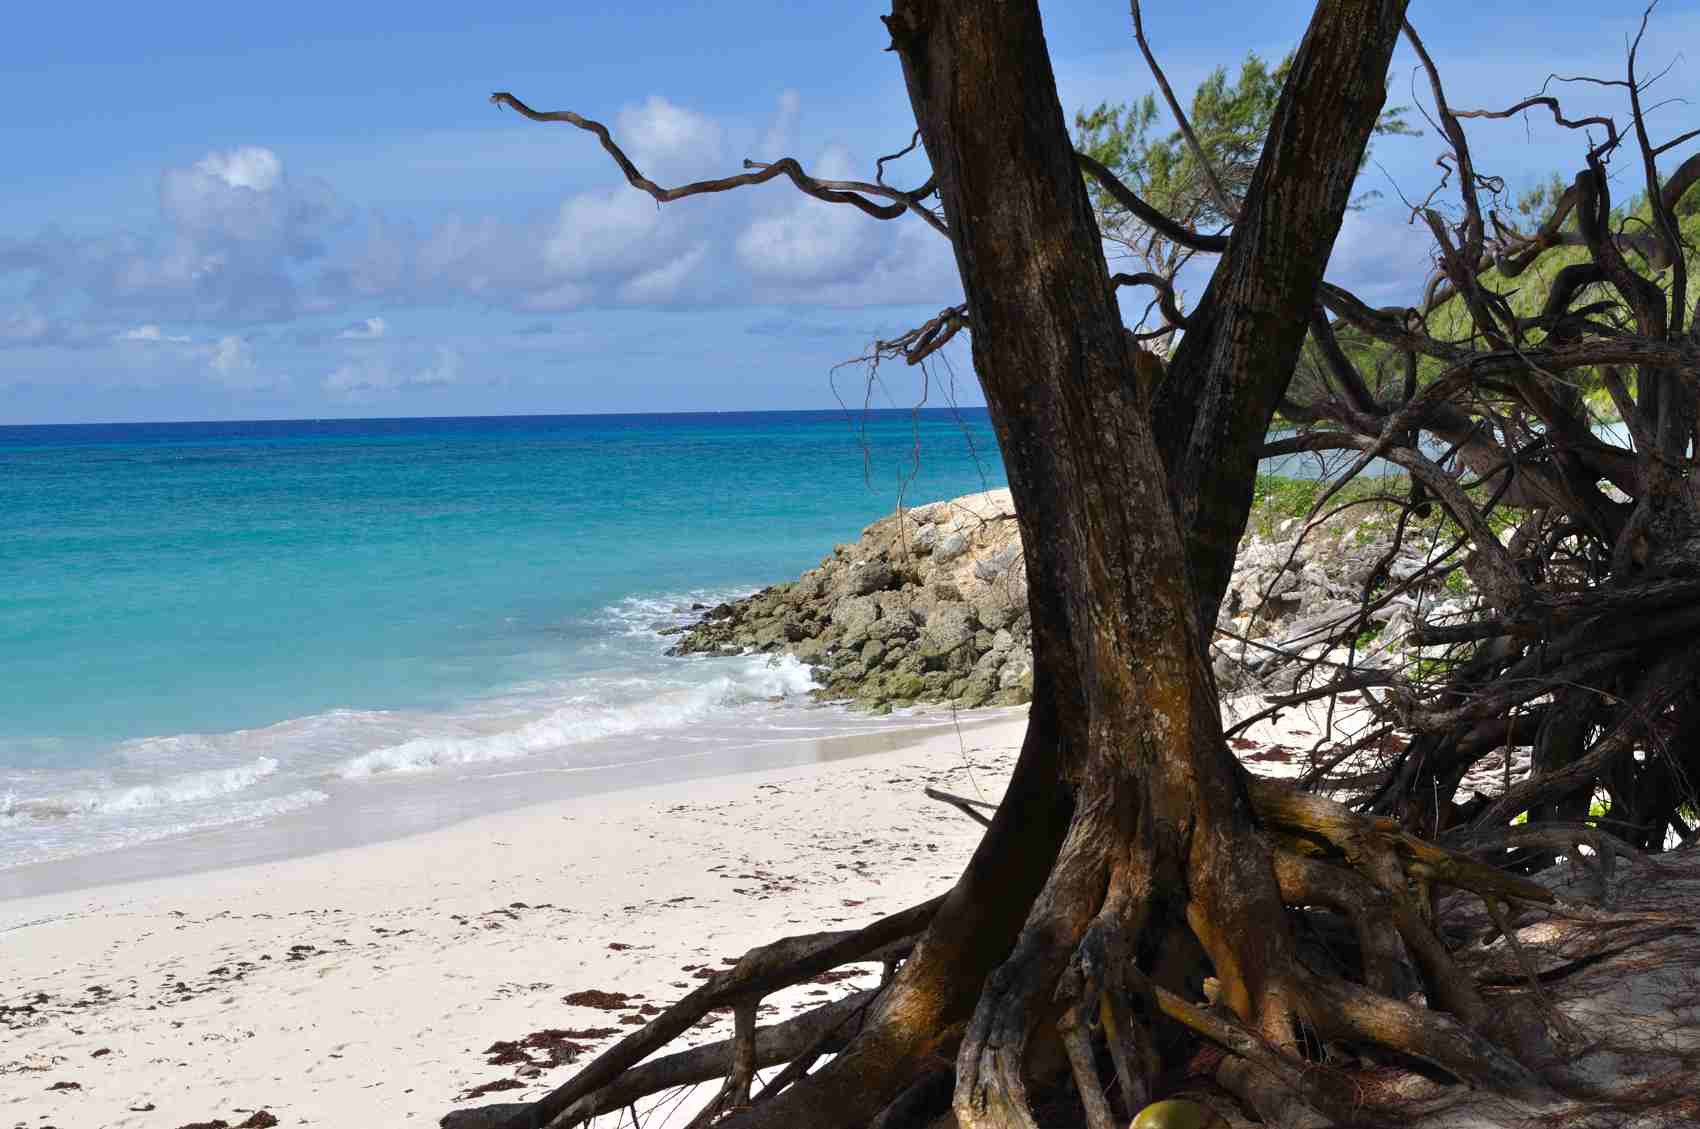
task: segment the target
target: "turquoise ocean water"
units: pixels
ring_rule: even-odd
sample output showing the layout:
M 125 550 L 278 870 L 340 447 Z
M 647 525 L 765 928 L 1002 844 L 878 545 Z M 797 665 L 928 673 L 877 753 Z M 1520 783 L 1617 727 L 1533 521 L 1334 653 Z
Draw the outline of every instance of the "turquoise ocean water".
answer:
M 0 868 L 99 856 L 286 817 L 351 793 L 375 810 L 398 782 L 655 761 L 719 746 L 867 729 L 874 721 L 808 703 L 809 673 L 788 658 L 667 659 L 658 629 L 689 617 L 690 608 L 791 577 L 892 509 L 1005 484 L 985 411 L 787 413 L 0 427 Z

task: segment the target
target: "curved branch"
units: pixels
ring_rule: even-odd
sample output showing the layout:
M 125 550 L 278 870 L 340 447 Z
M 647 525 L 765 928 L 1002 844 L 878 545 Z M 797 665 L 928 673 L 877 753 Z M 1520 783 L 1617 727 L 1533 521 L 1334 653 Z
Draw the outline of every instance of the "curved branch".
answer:
M 945 899 L 941 896 L 890 915 L 858 931 L 822 933 L 787 938 L 747 952 L 732 969 L 719 973 L 658 1016 L 611 1047 L 569 1081 L 534 1102 L 515 1109 L 507 1119 L 494 1123 L 500 1129 L 529 1129 L 545 1125 L 582 1098 L 596 1092 L 687 1029 L 711 1009 L 755 998 L 844 964 L 854 962 L 887 945 L 908 938 L 925 928 Z
M 1312 338 L 1317 344 L 1330 370 L 1355 411 L 1367 417 L 1378 417 L 1385 414 L 1366 384 L 1356 367 L 1345 354 L 1321 306 L 1313 306 L 1311 314 Z
M 1689 189 L 1700 183 L 1700 153 L 1695 153 L 1675 169 L 1666 180 L 1662 193 L 1666 208 L 1673 209 Z M 1679 140 L 1686 140 L 1694 135 L 1690 134 Z
M 1661 341 L 1664 337 L 1667 323 L 1664 293 L 1657 284 L 1632 270 L 1615 242 L 1611 238 L 1607 227 L 1611 207 L 1610 188 L 1603 164 L 1591 158 L 1590 168 L 1577 176 L 1574 185 L 1579 195 L 1578 226 L 1594 261 L 1600 266 L 1610 284 L 1621 294 L 1636 316 L 1638 329 L 1643 337 Z
M 1561 768 L 1535 775 L 1510 786 L 1470 823 L 1473 830 L 1504 824 L 1545 797 L 1563 795 L 1588 783 L 1615 758 L 1631 751 L 1640 735 L 1686 689 L 1700 666 L 1700 658 L 1687 648 L 1681 648 L 1651 667 L 1637 694 L 1624 705 L 1611 729 L 1596 741 L 1586 753 Z
M 1238 218 L 1239 207 L 1225 190 L 1147 42 L 1143 29 L 1140 0 L 1131 0 L 1131 11 L 1137 43 L 1161 90 L 1167 103 L 1177 122 L 1180 130 L 1199 165 L 1213 200 L 1223 216 L 1231 223 Z
M 1132 273 L 1118 273 L 1110 277 L 1113 287 L 1147 285 L 1156 290 L 1159 307 L 1169 326 L 1185 329 L 1188 319 L 1176 305 L 1172 281 L 1151 272 Z
M 1288 456 L 1296 454 L 1349 450 L 1358 450 L 1359 437 L 1353 433 L 1330 431 L 1314 431 L 1301 433 L 1265 443 L 1260 452 L 1260 460 Z
M 1091 176 L 1122 206 L 1164 238 L 1178 245 L 1197 251 L 1220 253 L 1226 251 L 1229 244 L 1229 235 L 1208 235 L 1192 231 L 1168 217 L 1153 206 L 1136 195 L 1105 166 L 1087 154 L 1076 151 L 1076 160 L 1080 167 Z
M 876 183 L 882 187 L 886 187 L 884 179 L 884 166 L 889 162 L 897 160 L 915 150 L 920 141 L 920 131 L 916 128 L 909 143 L 899 151 L 879 157 L 876 161 Z M 929 179 L 928 184 L 932 184 L 933 180 Z
M 1605 116 L 1594 116 L 1573 120 L 1564 117 L 1557 97 L 1543 94 L 1529 97 L 1503 110 L 1496 111 L 1486 110 L 1450 111 L 1455 118 L 1492 119 L 1506 119 L 1536 105 L 1544 106 L 1550 110 L 1556 124 L 1571 129 L 1578 129 L 1593 125 L 1603 126 L 1608 132 L 1608 137 L 1616 141 L 1617 128 L 1613 119 Z
M 1628 92 L 1632 110 L 1632 124 L 1642 155 L 1648 205 L 1656 222 L 1654 226 L 1670 262 L 1670 307 L 1668 317 L 1668 330 L 1674 336 L 1680 334 L 1686 305 L 1687 271 L 1681 235 L 1672 207 L 1667 206 L 1661 188 L 1656 162 L 1657 154 L 1648 136 L 1635 71 L 1636 59 L 1652 9 L 1650 4 L 1643 14 L 1640 28 L 1630 49 L 1627 62 Z M 1679 398 L 1685 401 L 1690 399 L 1678 386 L 1669 390 L 1669 398 L 1673 403 Z M 1685 434 L 1682 441 L 1685 447 L 1689 437 Z
M 1354 445 L 1368 457 L 1380 457 L 1403 468 L 1442 504 L 1466 533 L 1475 547 L 1476 579 L 1478 588 L 1489 603 L 1501 610 L 1516 606 L 1524 586 L 1514 563 L 1484 518 L 1457 482 L 1443 469 L 1417 451 L 1360 437 Z
M 687 1086 L 725 1077 L 733 1070 L 737 1040 L 727 1039 L 687 1049 L 643 1063 L 620 1075 L 605 1088 L 582 1097 L 554 1118 L 551 1125 L 566 1129 L 603 1113 L 627 1107 L 635 1100 L 679 1086 Z M 857 1032 L 862 1014 L 878 994 L 879 989 L 868 989 L 814 1008 L 777 1024 L 755 1028 L 753 1044 L 753 1066 L 759 1070 L 786 1063 L 812 1050 L 818 1053 L 835 1053 Z
M 1428 76 L 1441 126 L 1451 145 L 1458 163 L 1460 197 L 1466 212 L 1465 238 L 1462 250 L 1465 262 L 1471 268 L 1480 260 L 1484 235 L 1484 229 L 1477 191 L 1477 177 L 1465 134 L 1447 101 L 1438 70 L 1410 21 L 1403 22 L 1403 30 Z
M 1339 285 L 1325 281 L 1319 286 L 1318 297 L 1325 308 L 1373 338 L 1405 351 L 1449 361 L 1462 361 L 1470 355 L 1462 347 L 1430 336 L 1421 330 L 1414 311 L 1403 308 L 1383 309 L 1373 308 Z
M 939 350 L 963 329 L 968 327 L 966 302 L 941 310 L 939 314 L 922 325 L 909 330 L 893 339 L 875 339 L 868 354 L 843 363 L 876 362 L 884 358 L 901 356 L 908 365 L 917 365 Z
M 783 175 L 805 194 L 825 202 L 849 204 L 875 219 L 890 220 L 913 212 L 947 237 L 949 232 L 943 221 L 919 202 L 933 191 L 933 178 L 911 193 L 876 184 L 854 181 L 825 181 L 809 176 L 793 157 L 769 163 L 745 160 L 746 173 L 729 177 L 698 181 L 666 189 L 644 176 L 611 136 L 607 126 L 571 111 L 535 111 L 509 92 L 495 92 L 489 98 L 497 107 L 509 106 L 533 121 L 566 123 L 595 134 L 631 185 L 645 192 L 662 204 L 691 196 L 714 193 L 767 182 Z M 892 204 L 878 204 L 868 196 L 893 200 Z

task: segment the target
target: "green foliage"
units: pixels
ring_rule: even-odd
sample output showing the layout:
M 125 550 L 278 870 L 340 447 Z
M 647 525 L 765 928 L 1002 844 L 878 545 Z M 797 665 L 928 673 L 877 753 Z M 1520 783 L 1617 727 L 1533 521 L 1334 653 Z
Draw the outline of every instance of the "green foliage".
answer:
M 1555 208 L 1560 198 L 1571 185 L 1555 171 L 1551 173 L 1546 181 L 1520 194 L 1515 202 L 1519 214 L 1530 219 L 1537 225 L 1545 221 Z M 1574 217 L 1566 221 L 1566 226 L 1574 226 Z
M 1551 248 L 1519 276 L 1509 278 L 1495 268 L 1481 275 L 1482 287 L 1503 297 L 1510 311 L 1521 319 L 1539 316 L 1558 272 L 1568 265 L 1588 261 L 1586 247 L 1565 245 Z M 1404 364 L 1396 353 L 1342 323 L 1335 328 L 1341 346 L 1379 399 L 1399 400 L 1404 379 Z M 1531 232 L 1549 217 L 1570 182 L 1555 173 L 1545 181 L 1519 195 L 1515 203 L 1525 231 Z M 1677 206 L 1679 234 L 1686 247 L 1690 279 L 1700 277 L 1700 188 L 1699 184 L 1687 192 Z M 1289 393 L 1292 399 L 1306 403 L 1328 393 L 1326 371 L 1312 340 L 1308 340 Z M 1466 341 L 1474 337 L 1474 328 L 1463 302 L 1454 298 L 1430 315 L 1428 333 L 1443 340 Z M 1617 409 L 1595 373 L 1575 373 L 1585 404 L 1598 421 L 1617 421 Z M 1638 197 L 1612 210 L 1611 227 L 1624 232 L 1650 232 L 1651 214 L 1644 197 Z M 1573 308 L 1616 297 L 1616 292 L 1602 283 L 1582 291 L 1573 301 Z M 1633 249 L 1627 254 L 1631 266 L 1646 272 L 1659 286 L 1669 289 L 1670 271 L 1653 271 Z M 1419 361 L 1418 386 L 1431 381 L 1445 366 L 1430 357 Z M 1412 278 L 1412 302 L 1419 297 L 1419 280 Z M 1564 222 L 1560 230 L 1575 230 L 1574 216 Z M 1633 395 L 1634 372 L 1623 373 Z M 1538 344 L 1543 334 L 1534 330 L 1531 340 Z
M 1538 262 L 1516 278 L 1508 278 L 1495 268 L 1482 275 L 1482 286 L 1505 297 L 1512 312 L 1521 318 L 1532 318 L 1540 313 L 1557 272 L 1571 264 L 1588 261 L 1588 250 L 1581 246 L 1560 246 L 1547 251 Z M 1690 190 L 1679 203 L 1679 234 L 1685 245 L 1690 278 L 1700 274 L 1700 186 Z M 1531 217 L 1531 229 L 1547 218 L 1568 183 L 1555 174 L 1548 182 L 1520 196 L 1518 209 Z M 1432 334 L 1443 339 L 1461 340 L 1470 336 L 1473 328 L 1463 303 L 1455 299 L 1438 309 L 1429 321 Z M 1643 231 L 1651 230 L 1651 210 L 1643 196 L 1613 210 L 1612 225 L 1614 230 Z M 1603 421 L 1617 420 L 1617 409 L 1595 374 L 1580 374 L 1582 391 L 1589 408 Z M 1663 288 L 1668 289 L 1671 271 L 1652 271 L 1635 251 L 1628 252 L 1630 265 L 1647 274 Z M 1614 291 L 1602 284 L 1584 290 L 1574 301 L 1575 307 L 1617 296 Z M 1422 376 L 1430 379 L 1441 368 L 1437 362 L 1424 362 Z M 1574 227 L 1574 218 L 1566 220 L 1565 227 Z
M 1141 99 L 1121 105 L 1101 104 L 1094 110 L 1075 114 L 1077 146 L 1103 163 L 1146 200 L 1172 218 L 1197 230 L 1212 229 L 1230 222 L 1211 199 L 1202 170 L 1178 128 L 1165 133 L 1157 130 L 1160 114 L 1156 96 L 1148 93 Z M 1226 67 L 1218 67 L 1195 90 L 1188 118 L 1224 189 L 1237 200 L 1244 195 L 1265 138 L 1291 58 L 1272 71 L 1255 52 L 1243 61 L 1237 79 L 1230 84 Z M 1115 221 L 1105 231 L 1119 233 L 1133 220 L 1094 183 L 1090 184 L 1098 213 Z
M 1280 525 L 1289 519 L 1304 520 L 1330 483 L 1322 480 L 1260 474 L 1256 479 L 1252 508 L 1247 529 L 1267 539 L 1282 536 Z M 1347 484 L 1329 500 L 1324 512 L 1355 503 L 1365 503 L 1373 496 L 1398 496 L 1408 490 L 1408 480 L 1402 475 L 1373 478 L 1361 477 Z M 1378 516 L 1360 516 L 1360 529 L 1377 522 Z
M 1104 164 L 1144 200 L 1189 230 L 1212 233 L 1231 222 L 1211 194 L 1203 167 L 1177 127 L 1165 131 L 1160 124 L 1165 115 L 1155 95 L 1150 94 L 1116 106 L 1107 102 L 1075 116 L 1076 147 Z M 1195 90 L 1187 117 L 1210 165 L 1227 194 L 1236 202 L 1245 197 L 1293 60 L 1291 54 L 1272 69 L 1257 53 L 1250 53 L 1230 80 L 1228 67 L 1217 67 Z M 1088 178 L 1088 185 L 1103 234 L 1155 272 L 1171 278 L 1191 254 L 1153 233 Z M 1408 106 L 1385 110 L 1374 132 L 1381 134 L 1415 134 L 1404 118 Z
M 1276 532 L 1280 523 L 1290 518 L 1305 518 L 1326 485 L 1321 481 L 1260 474 L 1255 482 L 1251 526 L 1260 535 L 1269 536 Z

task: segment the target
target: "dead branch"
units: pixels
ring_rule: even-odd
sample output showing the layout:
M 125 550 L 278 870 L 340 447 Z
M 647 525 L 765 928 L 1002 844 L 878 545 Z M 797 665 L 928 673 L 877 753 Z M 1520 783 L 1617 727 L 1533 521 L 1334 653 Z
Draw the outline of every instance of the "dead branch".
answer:
M 745 160 L 745 167 L 753 171 L 729 177 L 694 182 L 665 189 L 644 176 L 613 138 L 606 126 L 569 110 L 539 112 L 532 109 L 509 92 L 495 92 L 489 98 L 497 107 L 509 106 L 533 121 L 567 123 L 594 134 L 621 170 L 629 184 L 647 193 L 659 203 L 667 203 L 692 196 L 726 191 L 761 184 L 783 175 L 804 194 L 825 202 L 851 205 L 874 219 L 891 220 L 912 212 L 948 238 L 948 227 L 921 202 L 935 190 L 931 179 L 912 191 L 897 190 L 875 182 L 822 180 L 809 176 L 793 157 L 767 163 Z M 879 204 L 869 197 L 888 199 L 892 204 Z
M 1169 327 L 1185 329 L 1188 320 L 1176 303 L 1172 280 L 1150 272 L 1116 273 L 1110 278 L 1114 287 L 1133 286 L 1149 286 L 1156 290 L 1158 305 Z
M 787 938 L 747 952 L 734 968 L 720 973 L 610 1048 L 563 1085 L 496 1125 L 501 1129 L 531 1129 L 548 1123 L 581 1099 L 599 1091 L 624 1072 L 685 1031 L 713 1009 L 755 999 L 844 964 L 864 958 L 891 943 L 910 937 L 923 929 L 944 900 L 942 896 L 891 915 L 860 930 L 803 935 Z
M 951 794 L 929 786 L 924 789 L 924 794 L 929 798 L 949 804 L 982 825 L 990 826 L 991 820 L 985 816 L 981 815 L 979 809 L 995 811 L 998 805 Z
M 942 310 L 937 317 L 891 340 L 877 340 L 868 354 L 849 363 L 870 363 L 881 358 L 901 356 L 908 365 L 917 365 L 939 350 L 968 325 L 965 303 Z
M 1237 218 L 1239 205 L 1226 192 L 1149 45 L 1143 29 L 1140 0 L 1131 0 L 1131 11 L 1137 43 L 1205 179 L 1212 198 L 1224 218 L 1231 223 Z
M 624 1108 L 639 1099 L 679 1087 L 738 1076 L 739 1038 L 733 1037 L 683 1051 L 632 1067 L 604 1089 L 585 1095 L 547 1123 L 553 1129 L 570 1129 L 600 1114 Z M 877 990 L 868 990 L 819 1006 L 778 1024 L 755 1028 L 746 1063 L 750 1072 L 789 1062 L 810 1051 L 829 1054 L 841 1047 L 858 1029 L 859 1020 L 877 995 Z M 732 1107 L 740 1103 L 710 1105 L 717 1113 Z M 467 1120 L 464 1129 L 475 1129 L 477 1123 Z M 444 1129 L 462 1129 L 459 1123 Z
M 1103 187 L 1118 203 L 1167 240 L 1195 251 L 1221 253 L 1228 248 L 1229 239 L 1227 235 L 1198 233 L 1176 222 L 1142 199 L 1130 189 L 1105 166 L 1090 156 L 1077 151 L 1075 155 L 1079 166 Z

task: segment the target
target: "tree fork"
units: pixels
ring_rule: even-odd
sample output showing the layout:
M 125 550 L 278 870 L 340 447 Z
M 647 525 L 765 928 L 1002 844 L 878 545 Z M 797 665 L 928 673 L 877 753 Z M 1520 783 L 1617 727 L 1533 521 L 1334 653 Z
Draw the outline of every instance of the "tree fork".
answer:
M 1077 827 L 1110 830 L 1118 851 L 1142 834 L 1185 875 L 1188 926 L 1204 945 L 1237 1013 L 1281 1042 L 1290 1040 L 1288 970 L 1293 962 L 1267 848 L 1253 830 L 1249 799 L 1224 744 L 1194 608 L 1215 608 L 1243 519 L 1264 430 L 1289 376 L 1354 171 L 1383 99 L 1382 80 L 1404 4 L 1323 3 L 1301 50 L 1252 192 L 1262 212 L 1237 231 L 1218 275 L 1236 302 L 1190 332 L 1182 350 L 1200 342 L 1209 360 L 1196 383 L 1210 399 L 1191 408 L 1212 469 L 1173 479 L 1164 469 L 1128 356 L 1089 204 L 1068 137 L 1035 5 L 899 1 L 889 20 L 952 236 L 973 329 L 974 359 L 1000 441 L 1023 535 L 1038 668 L 1053 672 L 1072 760 L 1059 763 L 1090 812 Z M 956 1113 L 963 1125 L 1028 1125 L 1018 1058 L 1040 1009 L 1098 901 L 1108 861 L 1073 832 L 1008 964 L 989 982 L 959 1056 Z M 1322 187 L 1300 203 L 1257 187 L 1287 178 Z M 1230 404 L 1247 399 L 1228 439 L 1201 430 Z M 1299 93 L 1307 77 L 1331 99 L 1328 116 Z M 1190 518 L 1186 557 L 1166 482 Z M 1296 302 L 1298 331 L 1286 332 L 1277 319 Z M 1352 122 L 1340 130 L 1338 98 L 1350 99 Z M 1195 597 L 1185 578 L 1199 569 L 1207 587 Z
M 1082 1035 L 1100 1015 L 1124 1089 L 1155 1072 L 1125 988 L 1087 968 L 1117 943 L 1150 961 L 1153 947 L 1197 940 L 1220 986 L 1221 1011 L 1205 1010 L 1161 982 L 1148 990 L 1164 1014 L 1229 1048 L 1276 1083 L 1263 1101 L 1314 1093 L 1295 1048 L 1295 1020 L 1333 1038 L 1414 1054 L 1471 1083 L 1541 1099 L 1541 1084 L 1498 1044 L 1479 991 L 1453 964 L 1429 921 L 1429 888 L 1448 884 L 1496 898 L 1543 899 L 1545 890 L 1334 804 L 1249 782 L 1226 751 L 1205 647 L 1247 513 L 1264 434 L 1289 384 L 1317 300 L 1407 354 L 1406 396 L 1373 421 L 1345 418 L 1343 446 L 1403 463 L 1474 538 L 1507 631 L 1481 646 L 1480 689 L 1507 671 L 1550 676 L 1526 651 L 1567 618 L 1582 651 L 1612 640 L 1575 622 L 1603 610 L 1592 592 L 1581 607 L 1523 577 L 1464 488 L 1412 444 L 1418 429 L 1473 432 L 1472 415 L 1452 398 L 1483 388 L 1524 397 L 1557 438 L 1504 456 L 1507 467 L 1524 458 L 1581 527 L 1629 543 L 1628 524 L 1591 487 L 1598 453 L 1573 436 L 1574 397 L 1536 382 L 1603 363 L 1687 371 L 1700 353 L 1687 341 L 1567 336 L 1567 307 L 1552 312 L 1546 342 L 1523 341 L 1528 326 L 1483 306 L 1476 315 L 1517 339 L 1486 355 L 1430 335 L 1424 322 L 1370 310 L 1321 279 L 1368 134 L 1376 121 L 1404 0 L 1322 0 L 1296 57 L 1240 218 L 1154 403 L 1135 373 L 1032 1 L 895 0 L 889 21 L 967 297 L 937 328 L 971 326 L 974 358 L 1008 470 L 1026 557 L 1037 682 L 1030 726 L 1009 792 L 967 869 L 868 1011 L 859 1032 L 830 1064 L 719 1122 L 728 1126 L 857 1126 L 936 1103 L 949 1075 L 939 1057 L 956 1049 L 954 1109 L 962 1126 L 1030 1127 L 1024 1089 L 1039 1047 L 1056 1048 L 1092 1100 Z M 1367 988 L 1299 966 L 1284 906 L 1295 898 L 1336 905 L 1358 931 Z M 1515 727 L 1516 694 L 1431 713 L 1448 797 L 1469 761 Z M 1507 803 L 1557 803 L 1652 733 L 1651 719 L 1621 717 L 1620 727 L 1536 789 L 1514 790 L 1477 827 L 1508 817 Z M 1665 669 L 1644 680 L 1633 707 L 1656 714 L 1692 687 L 1693 670 Z M 1440 1015 L 1387 997 L 1405 963 L 1416 966 Z M 1646 656 L 1625 638 L 1621 650 L 1556 673 L 1620 675 Z M 1440 358 L 1447 370 L 1419 391 L 1413 377 L 1417 354 Z M 1478 223 L 1462 239 L 1468 271 L 1483 254 Z M 1625 782 L 1612 797 L 1640 812 L 1650 802 Z M 735 178 L 685 187 L 717 192 Z M 1066 1038 L 1047 1044 L 1060 1016 Z M 1438 810 L 1424 830 L 1447 826 Z

